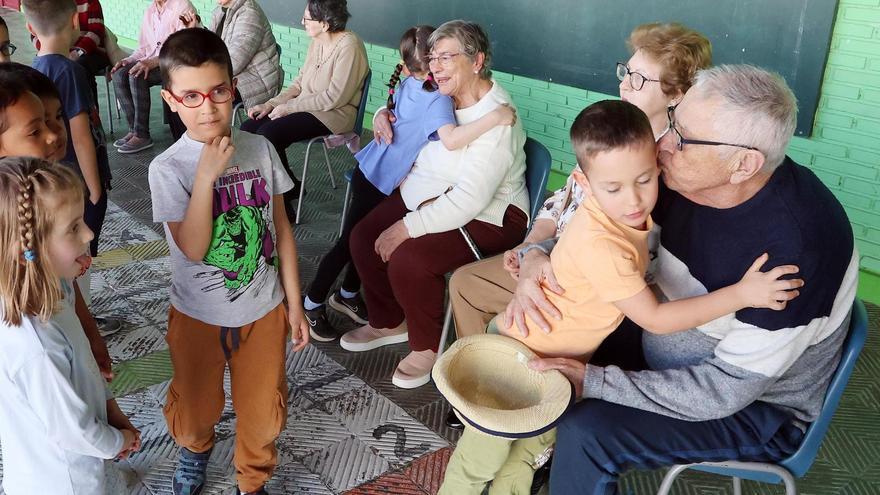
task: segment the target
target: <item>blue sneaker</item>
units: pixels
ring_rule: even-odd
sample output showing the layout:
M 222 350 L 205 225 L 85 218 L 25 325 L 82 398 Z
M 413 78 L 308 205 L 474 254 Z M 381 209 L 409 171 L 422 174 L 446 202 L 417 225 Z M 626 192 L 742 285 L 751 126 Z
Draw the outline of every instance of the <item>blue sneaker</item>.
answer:
M 181 448 L 179 454 L 178 464 L 172 479 L 172 491 L 174 495 L 198 495 L 202 492 L 206 478 L 206 470 L 211 451 L 210 450 L 204 453 L 195 453 L 185 448 Z
M 240 491 L 237 487 L 237 495 L 270 495 L 268 491 L 266 491 L 265 487 L 261 487 L 259 490 L 245 493 Z

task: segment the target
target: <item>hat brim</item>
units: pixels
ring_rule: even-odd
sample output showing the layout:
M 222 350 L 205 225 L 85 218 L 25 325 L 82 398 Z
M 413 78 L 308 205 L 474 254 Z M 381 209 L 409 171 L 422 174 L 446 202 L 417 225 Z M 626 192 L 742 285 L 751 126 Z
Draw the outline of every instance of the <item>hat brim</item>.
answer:
M 557 418 L 553 419 L 550 423 L 543 427 L 533 431 L 525 432 L 518 432 L 498 431 L 489 429 L 482 426 L 473 421 L 453 406 L 453 409 L 458 417 L 470 426 L 479 431 L 485 434 L 493 436 L 511 439 L 516 439 L 529 438 L 540 435 L 556 427 L 558 423 L 575 402 L 575 393 L 574 386 L 570 384 L 571 396 L 568 404 L 562 411 Z
M 575 401 L 574 386 L 557 369 L 543 372 L 529 369 L 526 362 L 538 356 L 521 342 L 507 336 L 480 334 L 459 339 L 441 357 L 432 369 L 432 376 L 439 391 L 451 404 L 460 418 L 476 430 L 489 435 L 514 439 L 536 436 L 553 428 Z

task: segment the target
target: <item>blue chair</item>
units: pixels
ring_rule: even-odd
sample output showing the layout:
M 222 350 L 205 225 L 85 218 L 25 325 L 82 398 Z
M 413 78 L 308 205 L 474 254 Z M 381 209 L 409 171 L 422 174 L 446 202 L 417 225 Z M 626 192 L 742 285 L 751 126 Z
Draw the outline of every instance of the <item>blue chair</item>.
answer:
M 666 475 L 657 495 L 668 495 L 677 476 L 687 468 L 732 477 L 734 495 L 742 495 L 741 480 L 745 479 L 774 484 L 784 483 L 786 495 L 797 495 L 795 478 L 802 478 L 812 465 L 845 389 L 867 337 L 867 314 L 862 302 L 856 299 L 853 305 L 849 332 L 844 343 L 840 362 L 829 385 L 823 406 L 817 419 L 808 428 L 801 445 L 796 452 L 789 457 L 777 463 L 744 462 L 734 461 L 690 464 L 673 466 Z
M 552 162 L 550 153 L 544 145 L 532 138 L 527 138 L 524 147 L 526 158 L 526 185 L 530 201 L 529 222 L 533 222 L 543 203 Z M 452 308 L 450 302 L 447 307 L 439 344 L 437 358 L 443 353 L 451 325 L 452 317 Z M 483 256 L 465 228 L 461 226 L 460 231 L 476 260 L 482 260 Z
M 299 224 L 302 207 L 311 148 L 316 142 L 320 143 L 324 156 L 333 189 L 337 187 L 333 175 L 332 168 L 330 163 L 326 145 L 323 140 L 326 136 L 319 136 L 309 140 L 306 147 L 305 157 L 301 176 L 302 186 L 300 188 L 297 206 L 295 224 Z M 354 127 L 352 132 L 359 135 L 363 132 L 363 120 L 367 103 L 370 83 L 371 81 L 371 70 L 368 70 L 362 85 L 362 92 Z

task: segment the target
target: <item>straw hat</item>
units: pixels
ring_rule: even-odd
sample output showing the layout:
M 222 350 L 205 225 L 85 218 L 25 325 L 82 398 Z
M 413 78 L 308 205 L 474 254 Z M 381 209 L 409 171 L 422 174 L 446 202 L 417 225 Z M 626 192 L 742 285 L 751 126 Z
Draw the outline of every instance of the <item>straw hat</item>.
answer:
M 572 384 L 557 370 L 543 372 L 532 370 L 527 365 L 528 361 L 538 356 L 524 344 L 510 337 L 488 334 L 478 334 L 459 339 L 443 354 L 432 369 L 432 377 L 438 390 L 452 405 L 459 417 L 465 422 L 483 433 L 508 438 L 521 438 L 535 436 L 552 428 L 575 399 Z

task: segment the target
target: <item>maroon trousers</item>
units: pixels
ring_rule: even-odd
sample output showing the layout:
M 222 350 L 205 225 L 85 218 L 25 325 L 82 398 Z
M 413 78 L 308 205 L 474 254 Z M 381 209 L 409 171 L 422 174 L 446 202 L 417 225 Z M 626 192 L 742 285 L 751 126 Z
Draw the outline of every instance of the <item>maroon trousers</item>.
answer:
M 350 245 L 352 259 L 361 278 L 371 326 L 378 328 L 394 328 L 406 320 L 408 327 L 410 348 L 415 351 L 437 350 L 442 327 L 445 287 L 445 274 L 475 260 L 459 230 L 426 235 L 418 238 L 406 240 L 396 249 L 386 264 L 375 251 L 374 244 L 379 235 L 409 212 L 400 195 L 399 191 L 395 191 L 368 214 L 352 231 Z M 506 210 L 502 227 L 474 220 L 464 226 L 484 256 L 494 255 L 512 247 L 522 241 L 527 227 L 527 215 L 512 204 Z

